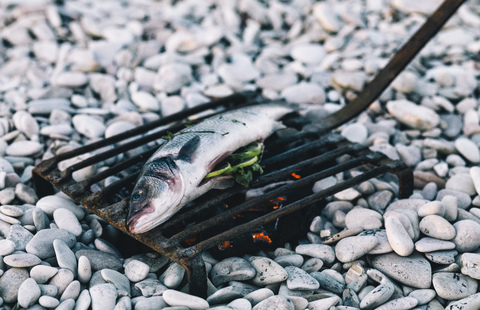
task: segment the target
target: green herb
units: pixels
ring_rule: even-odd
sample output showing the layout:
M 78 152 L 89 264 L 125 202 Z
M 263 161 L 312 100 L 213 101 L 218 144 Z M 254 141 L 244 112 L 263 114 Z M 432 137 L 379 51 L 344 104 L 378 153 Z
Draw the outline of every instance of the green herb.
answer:
M 175 136 L 174 134 L 169 131 L 167 131 L 167 134 L 163 136 L 162 135 L 162 139 L 169 141 L 173 139 Z
M 246 123 L 240 121 L 235 119 L 232 119 L 232 122 L 236 123 L 240 123 L 244 125 L 246 125 Z
M 227 158 L 220 164 L 215 167 L 213 171 L 208 174 L 205 178 L 209 178 L 222 175 L 230 175 L 234 178 L 236 182 L 246 187 L 250 184 L 253 179 L 253 171 L 259 174 L 263 174 L 263 169 L 258 163 L 263 150 L 263 143 L 255 142 L 241 148 Z

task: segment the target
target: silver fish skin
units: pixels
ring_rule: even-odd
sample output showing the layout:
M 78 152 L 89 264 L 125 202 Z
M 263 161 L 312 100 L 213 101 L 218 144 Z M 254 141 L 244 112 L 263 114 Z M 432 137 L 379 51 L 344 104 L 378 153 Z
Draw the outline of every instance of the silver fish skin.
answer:
M 286 106 L 278 104 L 263 104 L 230 111 L 206 119 L 197 124 L 183 129 L 170 140 L 161 145 L 146 163 L 141 172 L 131 196 L 129 212 L 126 221 L 126 225 L 129 231 L 134 234 L 147 232 L 166 221 L 188 203 L 214 188 L 225 188 L 233 185 L 233 178 L 228 176 L 221 176 L 205 179 L 206 175 L 220 162 L 239 148 L 256 141 L 263 141 L 274 132 L 285 127 L 278 120 L 294 110 Z

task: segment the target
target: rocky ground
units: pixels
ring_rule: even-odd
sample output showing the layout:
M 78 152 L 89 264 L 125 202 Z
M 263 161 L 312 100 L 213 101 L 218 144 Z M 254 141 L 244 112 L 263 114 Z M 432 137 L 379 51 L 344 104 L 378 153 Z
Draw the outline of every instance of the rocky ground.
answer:
M 358 93 L 439 4 L 439 0 L 344 0 L 315 2 L 311 0 L 162 1 L 144 0 L 120 1 L 92 1 L 2 0 L 0 4 L 0 181 L 0 301 L 2 309 L 209 309 L 480 309 L 478 286 L 480 258 L 480 127 L 479 102 L 480 2 L 468 0 L 437 36 L 423 50 L 382 96 L 354 121 L 337 130 L 351 141 L 365 144 L 414 168 L 417 189 L 409 199 L 395 199 L 399 185 L 374 179 L 332 197 L 322 213 L 312 221 L 308 235 L 295 248 L 288 244 L 276 250 L 217 261 L 205 252 L 204 258 L 211 281 L 207 300 L 181 292 L 185 269 L 154 253 L 139 253 L 127 258 L 106 240 L 118 236 L 114 229 L 60 193 L 40 198 L 34 192 L 31 171 L 41 160 L 216 98 L 245 90 L 260 90 L 264 98 L 306 104 L 313 115 L 335 112 Z M 341 180 L 341 175 L 315 183 L 314 192 Z M 75 177 L 80 180 L 103 169 L 100 165 L 83 170 Z

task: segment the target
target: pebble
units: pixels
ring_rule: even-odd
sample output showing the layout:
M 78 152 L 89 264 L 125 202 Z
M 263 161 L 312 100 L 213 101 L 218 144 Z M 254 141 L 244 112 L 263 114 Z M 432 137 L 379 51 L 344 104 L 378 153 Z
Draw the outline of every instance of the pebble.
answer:
M 479 270 L 480 255 L 475 253 L 465 253 L 461 255 L 459 260 L 460 262 L 461 273 L 470 277 L 474 279 L 480 279 L 480 268 Z
M 411 101 L 405 100 L 397 100 L 395 101 L 389 101 L 386 106 L 389 113 L 396 118 L 401 122 L 406 125 L 412 128 L 422 130 L 429 130 L 437 126 L 440 122 L 440 118 L 436 112 L 429 108 L 422 106 L 417 105 Z
M 15 156 L 36 156 L 42 151 L 43 147 L 39 142 L 33 141 L 25 140 L 23 141 L 18 141 L 14 142 L 7 147 L 5 151 L 6 155 Z
M 53 240 L 53 245 L 57 262 L 60 268 L 64 268 L 69 270 L 76 275 L 78 267 L 77 266 L 77 260 L 73 252 L 67 244 L 67 243 L 60 239 Z
M 231 281 L 240 281 L 252 279 L 256 275 L 256 271 L 251 264 L 244 259 L 237 257 L 231 257 L 223 260 L 214 265 L 210 273 L 211 278 L 212 282 L 215 286 Z M 278 263 L 277 259 L 274 260 Z
M 290 52 L 291 57 L 296 60 L 306 64 L 318 64 L 326 56 L 326 52 L 322 46 L 318 44 L 304 44 L 300 45 L 297 45 L 292 48 Z
M 317 84 L 305 82 L 301 82 L 296 84 L 289 86 L 285 88 L 281 91 L 281 95 L 287 102 L 294 103 L 302 104 L 306 103 L 315 104 L 323 104 L 326 99 L 326 95 L 323 89 L 319 86 Z
M 134 309 L 138 310 L 138 309 L 142 310 L 161 309 L 168 307 L 168 304 L 163 300 L 165 299 L 161 296 L 152 296 L 154 297 L 144 298 L 140 300 L 134 304 Z
M 248 260 L 253 267 L 256 271 L 255 277 L 251 279 L 251 282 L 256 285 L 261 286 L 282 282 L 288 278 L 288 274 L 286 270 L 281 266 L 269 258 L 257 256 L 251 256 Z
M 302 244 L 304 245 L 299 245 L 295 248 L 295 252 L 298 254 L 303 255 L 308 255 L 308 256 L 321 259 L 325 264 L 331 264 L 334 262 L 335 258 L 335 253 L 333 249 L 329 246 L 328 245 L 316 244 Z
M 418 254 L 415 253 L 408 257 L 402 257 L 395 253 L 389 253 L 387 254 L 379 255 L 372 258 L 371 261 L 372 266 L 393 279 L 398 281 L 403 284 L 417 288 L 430 288 L 432 276 L 431 264 L 424 258 Z
M 91 278 L 92 274 L 91 264 L 90 263 L 89 259 L 85 256 L 80 256 L 78 257 L 77 266 L 78 267 L 77 276 L 79 281 L 84 284 L 89 282 Z
M 446 220 L 442 217 L 438 215 L 427 215 L 420 221 L 419 226 L 421 232 L 426 235 L 433 238 L 444 240 L 450 240 L 456 237 L 456 230 L 453 225 L 452 225 Z
M 83 219 L 84 215 L 84 211 L 70 199 L 65 198 L 55 195 L 51 195 L 49 196 L 45 196 L 38 200 L 35 206 L 39 208 L 45 212 L 49 217 L 53 217 L 53 214 L 57 209 L 62 208 L 67 209 L 74 213 L 78 220 Z
M 459 253 L 456 251 L 434 251 L 436 252 L 431 252 L 425 253 L 425 257 L 430 261 L 434 263 L 441 264 L 447 264 L 447 265 L 451 264 L 455 262 L 455 256 Z
M 41 296 L 41 292 L 39 287 L 35 280 L 31 278 L 25 280 L 20 286 L 18 290 L 18 304 L 23 307 L 27 308 L 35 304 L 40 297 Z
M 57 299 L 53 297 L 45 295 L 42 296 L 41 295 L 38 301 L 40 305 L 46 308 L 56 308 L 60 303 L 61 302 Z
M 107 268 L 115 270 L 118 270 L 122 268 L 122 264 L 120 260 L 114 255 L 96 250 L 80 250 L 75 253 L 77 259 L 82 256 L 87 257 L 90 263 L 92 270 L 99 270 Z
M 449 190 L 454 190 L 458 191 L 463 192 L 471 196 L 472 196 L 476 194 L 476 192 L 472 179 L 469 174 L 463 173 L 459 174 L 457 174 L 452 176 L 445 184 L 445 188 Z
M 477 290 L 478 285 L 477 281 L 469 277 L 462 274 L 446 272 L 442 272 L 433 274 L 432 283 L 434 288 L 436 292 L 439 297 L 448 300 L 454 300 L 466 297 L 475 294 Z
M 13 241 L 6 239 L 2 239 L 4 240 L 0 240 L 0 256 L 6 256 L 13 253 L 15 250 L 15 244 Z
M 35 255 L 31 254 L 12 254 L 5 256 L 3 259 L 4 263 L 10 266 L 10 267 L 25 268 L 32 267 L 41 263 L 41 259 Z
M 364 236 L 360 236 L 348 237 L 341 240 L 337 243 L 335 250 L 337 259 L 343 263 L 350 262 L 360 258 L 366 254 L 378 245 L 378 241 L 376 237 L 369 235 Z
M 468 252 L 473 251 L 480 246 L 480 224 L 477 223 L 471 220 L 461 220 L 453 224 L 456 231 L 456 236 L 452 241 L 456 244 L 456 249 L 460 252 Z
M 114 270 L 108 269 L 103 269 L 102 271 L 101 269 L 101 274 L 104 280 L 110 283 L 114 284 L 117 290 L 117 294 L 120 296 L 130 296 L 130 282 L 128 278 L 126 276 L 119 272 Z
M 376 308 L 385 303 L 393 295 L 394 291 L 394 287 L 392 283 L 386 282 L 376 287 L 363 297 L 360 304 L 360 308 L 364 309 L 365 308 L 371 309 L 372 308 Z
M 353 209 L 346 214 L 345 222 L 347 229 L 361 228 L 365 230 L 373 229 L 382 228 L 383 224 L 382 219 L 383 221 L 382 215 L 376 211 L 364 208 L 358 208 Z
M 56 239 L 64 241 L 70 249 L 75 244 L 76 240 L 75 236 L 68 231 L 61 229 L 55 228 L 53 229 L 45 229 L 40 231 L 36 233 L 32 239 L 27 243 L 26 247 L 26 251 L 37 256 L 41 259 L 43 259 L 54 256 L 55 254 L 53 243 Z
M 67 230 L 77 237 L 81 235 L 82 233 L 82 228 L 80 224 L 80 223 L 75 215 L 71 210 L 63 208 L 59 208 L 53 212 L 53 218 L 58 228 Z
M 288 278 L 286 282 L 288 289 L 293 290 L 311 290 L 318 289 L 320 286 L 318 281 L 303 270 L 297 267 L 292 266 L 288 266 L 284 268 L 288 275 Z
M 407 231 L 400 221 L 396 217 L 392 216 L 385 217 L 385 227 L 387 235 L 388 241 L 391 247 L 398 255 L 403 256 L 407 256 L 413 253 L 414 248 L 414 244 L 412 238 Z
M 79 114 L 72 117 L 72 122 L 74 126 L 75 130 L 76 130 L 80 133 L 88 138 L 92 139 L 97 138 L 103 136 L 106 128 L 104 122 L 97 118 L 89 115 L 83 114 Z
M 30 277 L 34 279 L 37 283 L 42 284 L 48 282 L 58 271 L 58 269 L 54 267 L 43 265 L 37 265 L 30 269 Z
M 117 293 L 116 289 L 114 285 L 109 283 L 103 283 L 105 284 L 100 284 L 90 287 L 89 291 L 91 298 L 91 306 L 92 310 L 111 309 L 115 307 L 117 297 Z
M 327 270 L 329 269 L 318 272 L 312 272 L 310 275 L 319 283 L 321 288 L 334 292 L 339 294 L 343 292 L 345 288 L 345 282 L 342 276 L 337 272 L 333 270 Z
M 88 289 L 83 289 L 80 293 L 77 299 L 76 298 L 76 303 L 75 308 L 79 310 L 88 310 L 91 304 L 91 297 Z
M 132 260 L 125 264 L 124 269 L 125 267 L 125 274 L 128 279 L 133 282 L 138 282 L 144 280 L 147 276 L 150 270 L 150 267 L 145 263 L 141 261 L 137 260 Z
M 422 239 L 418 240 L 415 244 L 415 249 L 419 252 L 426 253 L 424 252 L 429 252 L 445 250 L 451 250 L 456 248 L 456 244 L 454 242 L 441 240 L 429 237 L 423 237 Z
M 209 303 L 205 300 L 199 297 L 198 297 L 178 291 L 174 290 L 167 290 L 162 294 L 163 298 L 168 305 L 173 306 L 185 306 L 191 309 L 196 309 L 200 310 L 209 308 Z
M 480 293 L 476 293 L 467 297 L 451 302 L 444 308 L 447 310 L 461 309 L 464 310 L 471 310 L 478 309 L 479 306 L 480 308 Z
M 293 303 L 288 297 L 280 296 L 272 296 L 262 301 L 253 307 L 252 309 L 257 310 L 279 309 L 284 310 L 294 310 L 295 308 L 294 304 Z
M 18 292 L 19 288 L 23 282 L 29 278 L 28 271 L 24 268 L 10 268 L 4 272 L 4 274 L 0 278 L 0 296 L 6 304 L 7 303 L 16 302 L 17 300 Z

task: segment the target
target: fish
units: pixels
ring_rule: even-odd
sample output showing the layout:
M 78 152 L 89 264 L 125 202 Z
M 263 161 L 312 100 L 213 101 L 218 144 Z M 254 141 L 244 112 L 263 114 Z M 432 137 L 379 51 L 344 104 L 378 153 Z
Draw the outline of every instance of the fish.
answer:
M 126 218 L 126 229 L 133 234 L 138 234 L 147 232 L 167 221 L 185 205 L 213 189 L 224 189 L 232 186 L 234 182 L 233 176 L 221 175 L 209 178 L 205 178 L 210 171 L 236 150 L 253 142 L 262 142 L 276 131 L 285 127 L 280 120 L 284 116 L 295 111 L 292 107 L 280 104 L 259 104 L 245 107 L 215 115 L 182 130 L 173 135 L 157 149 L 157 150 L 147 161 L 140 172 L 130 198 L 128 214 Z

